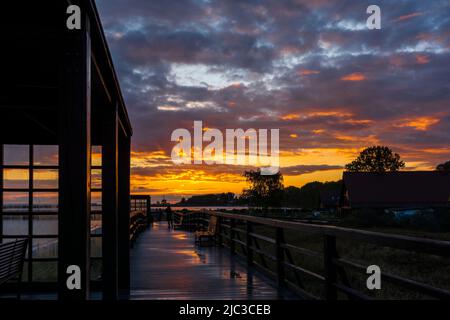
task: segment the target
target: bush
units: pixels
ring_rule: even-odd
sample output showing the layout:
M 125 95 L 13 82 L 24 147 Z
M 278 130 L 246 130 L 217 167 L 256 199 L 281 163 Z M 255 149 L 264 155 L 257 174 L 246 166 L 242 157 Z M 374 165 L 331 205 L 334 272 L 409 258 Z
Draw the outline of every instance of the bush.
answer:
M 396 218 L 394 213 L 387 210 L 379 209 L 357 209 L 359 210 L 354 210 L 342 219 L 342 224 L 349 226 L 366 228 L 369 227 L 398 227 L 407 229 L 437 232 L 445 232 L 450 231 L 450 213 L 449 209 L 431 209 L 417 213 L 413 215 Z
M 343 224 L 358 227 L 389 227 L 396 226 L 397 224 L 394 217 L 394 214 L 390 212 L 386 212 L 382 209 L 358 209 L 354 210 L 344 218 L 342 220 Z
M 400 222 L 401 226 L 407 227 L 412 229 L 436 232 L 443 232 L 450 231 L 450 214 L 449 210 L 435 210 L 432 212 L 422 212 L 407 218 L 402 219 Z

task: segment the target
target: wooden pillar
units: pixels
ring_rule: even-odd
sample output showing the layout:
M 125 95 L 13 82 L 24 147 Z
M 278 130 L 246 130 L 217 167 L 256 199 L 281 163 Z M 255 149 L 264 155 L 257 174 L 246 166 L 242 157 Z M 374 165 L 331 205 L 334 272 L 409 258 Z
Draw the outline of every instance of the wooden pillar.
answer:
M 59 190 L 59 242 L 58 289 L 59 299 L 70 300 L 83 300 L 88 299 L 89 292 L 90 266 L 89 258 L 90 254 L 90 199 L 91 125 L 91 53 L 89 29 L 89 21 L 85 13 L 82 18 L 82 30 L 64 30 L 63 51 L 61 55 L 60 76 L 61 90 L 59 112 Z M 67 268 L 72 265 L 78 266 L 81 273 L 81 288 L 70 290 L 66 284 L 68 277 Z
M 324 259 L 325 281 L 325 296 L 326 300 L 337 300 L 337 289 L 335 286 L 337 279 L 337 269 L 336 264 L 332 261 L 337 257 L 336 238 L 335 236 L 324 235 Z
M 253 231 L 253 227 L 251 222 L 247 220 L 246 225 L 246 243 L 247 259 L 247 263 L 249 266 L 253 265 L 253 255 L 252 242 L 252 238 L 251 234 Z
M 118 189 L 118 119 L 117 104 L 115 103 L 106 107 L 102 117 L 102 188 L 103 192 L 102 199 L 102 226 L 103 242 L 102 246 L 103 262 L 103 298 L 109 300 L 116 300 L 118 297 L 118 206 L 119 202 Z
M 119 145 L 119 202 L 118 225 L 118 283 L 120 296 L 128 296 L 130 288 L 130 248 L 129 237 L 130 215 L 130 137 L 128 136 L 122 131 L 120 136 Z
M 4 242 L 3 241 L 3 158 L 4 160 L 3 153 L 3 145 L 4 144 L 0 143 L 0 243 Z
M 285 261 L 284 254 L 284 249 L 282 246 L 285 242 L 284 236 L 284 232 L 283 228 L 277 228 L 276 231 L 276 256 L 277 262 L 276 260 L 277 266 L 276 264 L 277 278 L 277 283 L 279 287 L 281 287 L 285 285 L 285 276 L 284 259 Z
M 235 219 L 231 218 L 230 219 L 230 250 L 231 254 L 235 254 L 236 252 L 236 248 L 234 238 L 235 240 L 235 225 L 236 227 Z
M 218 218 L 217 216 L 217 221 L 218 233 L 217 231 L 218 246 L 222 247 L 223 245 L 223 218 L 219 216 Z
M 147 226 L 148 228 L 153 223 L 153 219 L 151 213 L 151 196 L 147 196 L 146 198 L 146 202 Z

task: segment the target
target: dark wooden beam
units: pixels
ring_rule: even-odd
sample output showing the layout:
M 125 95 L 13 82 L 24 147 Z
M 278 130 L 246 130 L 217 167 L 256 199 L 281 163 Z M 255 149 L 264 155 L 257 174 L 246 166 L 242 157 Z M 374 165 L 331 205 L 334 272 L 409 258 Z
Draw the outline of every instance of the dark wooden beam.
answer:
M 128 135 L 132 136 L 132 130 L 131 125 L 125 105 L 120 86 L 114 67 L 109 49 L 106 40 L 96 6 L 95 1 L 89 0 L 89 10 L 92 17 L 92 26 L 98 32 L 95 32 L 96 55 L 97 61 L 104 77 L 106 80 L 111 79 L 112 81 L 112 96 L 116 98 L 119 104 L 119 117 L 126 127 Z
M 124 131 L 121 131 L 119 143 L 119 199 L 118 242 L 119 264 L 119 292 L 122 297 L 125 297 L 129 295 L 130 285 L 130 249 L 129 236 L 130 214 L 130 137 L 128 137 Z
M 4 242 L 3 241 L 3 161 L 4 157 L 3 150 L 3 144 L 0 143 L 0 243 Z
M 102 200 L 102 223 L 103 243 L 102 247 L 103 257 L 103 275 L 104 299 L 113 300 L 118 299 L 118 173 L 118 123 L 117 102 L 109 108 L 105 108 L 102 120 L 102 144 L 103 148 L 102 157 L 102 187 L 103 191 Z
M 98 78 L 99 83 L 100 83 L 104 93 L 107 98 L 108 101 L 111 105 L 112 101 L 112 98 L 105 80 L 103 76 L 98 63 L 95 57 L 94 53 L 92 53 L 92 60 L 96 77 Z
M 91 52 L 89 20 L 85 14 L 82 20 L 82 30 L 66 30 L 62 39 L 64 48 L 61 59 L 61 75 L 60 82 L 62 86 L 59 114 L 59 148 L 60 174 L 59 181 L 60 185 L 59 200 L 59 253 L 58 276 L 58 289 L 59 299 L 70 300 L 87 300 L 89 296 L 90 264 L 90 185 L 91 139 L 90 125 L 91 105 Z M 67 267 L 74 264 L 81 269 L 81 288 L 71 290 L 66 286 L 67 276 Z

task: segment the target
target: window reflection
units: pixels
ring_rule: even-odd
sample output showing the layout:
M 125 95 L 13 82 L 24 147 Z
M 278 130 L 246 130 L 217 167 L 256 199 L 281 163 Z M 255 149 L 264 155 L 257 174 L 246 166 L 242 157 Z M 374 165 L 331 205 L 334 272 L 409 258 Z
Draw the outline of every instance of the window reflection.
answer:
M 56 192 L 35 192 L 33 195 L 33 212 L 57 212 L 58 210 L 58 193 Z
M 36 235 L 57 235 L 58 233 L 58 216 L 56 215 L 33 215 L 33 234 Z
M 3 185 L 4 189 L 1 196 L 3 201 L 2 207 L 3 211 L 0 217 L 2 224 L 2 233 L 6 238 L 0 239 L 5 242 L 15 237 L 29 237 L 31 241 L 28 248 L 27 259 L 32 259 L 25 262 L 23 280 L 49 282 L 56 281 L 57 275 L 58 241 L 58 195 L 59 181 L 58 158 L 58 146 L 40 145 L 28 146 L 30 145 L 0 145 L 3 150 Z M 30 150 L 33 150 L 33 162 L 30 166 Z M 32 208 L 30 208 L 30 195 L 32 200 Z M 47 261 L 37 261 L 34 259 L 43 259 Z M 32 187 L 30 191 L 30 181 Z
M 24 236 L 28 235 L 29 231 L 28 219 L 28 215 L 3 215 L 3 235 L 8 236 Z
M 3 194 L 3 212 L 28 212 L 29 210 L 29 196 L 28 192 L 8 192 L 4 191 Z
M 91 165 L 94 166 L 102 166 L 102 147 L 100 146 L 92 146 L 91 149 Z
M 102 209 L 102 193 L 100 192 L 91 192 L 91 211 L 95 212 L 97 211 L 101 211 Z
M 34 153 L 34 165 L 58 166 L 58 146 L 52 145 L 37 145 L 33 147 Z
M 56 258 L 58 253 L 58 239 L 56 238 L 40 238 L 36 239 L 33 239 L 32 243 L 33 245 L 32 246 L 33 250 L 32 255 L 33 258 Z
M 33 173 L 33 188 L 38 189 L 58 189 L 58 170 L 50 169 L 51 170 L 43 169 L 35 169 Z
M 29 187 L 29 170 L 27 169 L 4 169 L 3 175 L 3 185 L 5 189 L 28 189 Z
M 94 189 L 101 189 L 102 187 L 102 170 L 100 169 L 92 169 L 91 172 L 91 188 Z
M 29 146 L 27 145 L 4 145 L 4 165 L 29 165 Z

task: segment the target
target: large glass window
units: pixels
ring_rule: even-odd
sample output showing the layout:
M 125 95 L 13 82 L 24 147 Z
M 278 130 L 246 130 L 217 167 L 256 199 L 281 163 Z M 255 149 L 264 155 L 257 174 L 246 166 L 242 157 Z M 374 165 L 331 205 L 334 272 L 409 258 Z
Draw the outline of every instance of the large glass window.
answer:
M 91 249 L 90 247 L 91 257 L 91 280 L 101 280 L 102 276 L 102 150 L 101 146 L 92 146 L 91 153 L 91 217 L 90 221 L 91 237 L 90 241 Z
M 58 238 L 58 191 L 59 187 L 58 152 L 58 146 L 30 145 L 0 145 L 4 154 L 0 161 L 1 179 L 0 183 L 1 199 L 1 209 L 0 216 L 1 222 L 0 239 L 5 242 L 20 238 L 29 238 L 29 247 L 26 254 L 26 262 L 24 266 L 23 281 L 28 282 L 55 282 L 57 278 Z
M 55 282 L 57 278 L 58 247 L 59 187 L 58 146 L 40 145 L 0 145 L 3 155 L 0 160 L 0 242 L 5 242 L 20 238 L 29 238 L 29 249 L 26 254 L 23 276 L 23 282 Z M 92 146 L 91 195 L 91 241 L 91 280 L 101 280 L 102 271 L 102 147 Z

